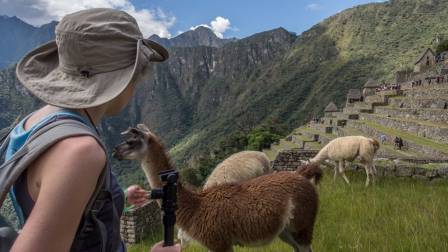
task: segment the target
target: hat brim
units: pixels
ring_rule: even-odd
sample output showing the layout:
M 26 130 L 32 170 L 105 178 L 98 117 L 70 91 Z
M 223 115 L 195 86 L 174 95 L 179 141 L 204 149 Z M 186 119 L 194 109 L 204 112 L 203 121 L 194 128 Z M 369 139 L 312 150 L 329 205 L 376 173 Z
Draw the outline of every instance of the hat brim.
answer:
M 127 67 L 113 71 L 102 73 L 98 73 L 87 77 L 80 75 L 76 75 L 65 73 L 59 66 L 58 50 L 55 40 L 51 41 L 36 48 L 23 57 L 16 66 L 16 75 L 19 81 L 34 95 L 46 103 L 60 107 L 69 108 L 86 108 L 98 106 L 112 100 L 122 93 L 129 84 L 142 73 L 143 69 L 151 68 L 149 62 L 161 62 L 168 58 L 168 51 L 160 45 L 150 40 L 143 39 L 138 41 L 135 62 Z

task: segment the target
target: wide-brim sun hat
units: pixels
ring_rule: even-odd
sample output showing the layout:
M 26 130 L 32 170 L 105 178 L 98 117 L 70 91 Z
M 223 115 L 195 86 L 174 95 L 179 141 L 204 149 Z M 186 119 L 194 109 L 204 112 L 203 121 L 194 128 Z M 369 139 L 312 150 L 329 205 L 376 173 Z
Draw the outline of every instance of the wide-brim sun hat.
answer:
M 55 28 L 56 39 L 37 47 L 25 55 L 17 64 L 16 73 L 18 80 L 35 96 L 48 104 L 66 108 L 86 108 L 98 106 L 112 100 L 125 90 L 129 83 L 138 79 L 152 68 L 152 62 L 160 62 L 168 59 L 168 52 L 164 47 L 148 39 L 144 39 L 135 19 L 124 11 L 105 8 L 96 8 L 80 11 L 64 16 Z

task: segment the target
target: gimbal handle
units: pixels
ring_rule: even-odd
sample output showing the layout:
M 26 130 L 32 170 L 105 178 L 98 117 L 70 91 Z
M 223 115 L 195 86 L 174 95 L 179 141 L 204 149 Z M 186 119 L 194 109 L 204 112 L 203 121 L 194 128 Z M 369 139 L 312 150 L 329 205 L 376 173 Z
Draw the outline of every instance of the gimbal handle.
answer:
M 163 214 L 164 236 L 164 246 L 174 246 L 174 226 L 176 222 L 176 215 L 175 213 L 177 209 L 177 188 L 178 172 L 174 170 L 169 170 L 158 173 L 163 183 L 165 182 L 162 188 L 156 188 L 151 191 L 151 199 L 162 199 L 162 207 L 161 207 Z

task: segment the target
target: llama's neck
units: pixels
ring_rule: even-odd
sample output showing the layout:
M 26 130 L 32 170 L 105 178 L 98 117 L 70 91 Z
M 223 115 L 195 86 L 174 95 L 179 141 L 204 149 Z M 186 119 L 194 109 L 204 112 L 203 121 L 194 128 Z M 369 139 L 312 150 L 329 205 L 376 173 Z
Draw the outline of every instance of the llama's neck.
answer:
M 310 159 L 310 162 L 315 164 L 319 164 L 328 159 L 328 153 L 327 148 L 328 150 L 328 145 L 327 145 L 323 147 L 314 158 Z
M 175 169 L 171 162 L 163 146 L 160 142 L 155 140 L 151 142 L 147 156 L 141 161 L 141 165 L 144 172 L 146 176 L 151 188 L 162 188 L 162 182 L 158 174 L 163 171 L 168 170 Z
M 174 168 L 162 144 L 158 141 L 152 141 L 150 145 L 150 149 L 147 154 L 147 155 L 141 162 L 142 167 L 147 178 L 151 188 L 161 188 L 163 185 L 159 175 L 160 172 L 173 169 Z M 178 216 L 177 221 L 180 227 L 186 230 L 188 230 L 195 224 L 191 217 L 197 212 L 197 209 L 200 205 L 201 195 L 192 189 L 185 187 L 185 183 L 178 182 L 177 198 L 178 210 L 177 209 Z
M 177 189 L 178 196 L 177 194 L 178 203 L 177 201 L 178 207 L 177 214 L 178 218 L 177 219 L 177 223 L 182 229 L 189 230 L 195 223 L 193 216 L 198 213 L 197 209 L 200 205 L 201 201 L 201 194 L 188 187 L 188 185 L 185 186 L 185 183 L 179 182 Z

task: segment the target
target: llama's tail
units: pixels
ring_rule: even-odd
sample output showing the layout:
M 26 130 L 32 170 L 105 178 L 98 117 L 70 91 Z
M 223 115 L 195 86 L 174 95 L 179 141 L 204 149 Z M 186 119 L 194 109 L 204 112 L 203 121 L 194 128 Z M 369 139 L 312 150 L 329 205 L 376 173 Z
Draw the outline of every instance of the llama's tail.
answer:
M 320 181 L 323 175 L 323 171 L 322 170 L 319 166 L 318 164 L 307 164 L 305 165 L 299 166 L 297 169 L 298 174 L 308 179 L 315 185 L 319 184 Z
M 370 139 L 372 144 L 373 144 L 374 149 L 374 153 L 376 153 L 380 147 L 380 145 L 378 141 L 372 138 Z

